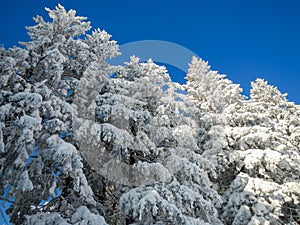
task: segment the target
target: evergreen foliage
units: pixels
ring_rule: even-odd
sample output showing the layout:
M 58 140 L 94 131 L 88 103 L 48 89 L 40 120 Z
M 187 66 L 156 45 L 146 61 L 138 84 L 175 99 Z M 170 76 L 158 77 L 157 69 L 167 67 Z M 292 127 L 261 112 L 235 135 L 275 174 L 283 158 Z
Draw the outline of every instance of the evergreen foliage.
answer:
M 253 82 L 249 101 L 241 93 L 241 88 L 219 73 L 211 70 L 207 62 L 194 57 L 191 61 L 184 85 L 172 82 L 165 67 L 156 65 L 151 59 L 142 63 L 138 57 L 132 56 L 125 66 L 111 66 L 105 60 L 119 55 L 117 44 L 106 31 L 97 29 L 89 33 L 91 26 L 85 17 L 77 16 L 74 10 L 67 11 L 59 4 L 54 10 L 46 9 L 51 20 L 47 21 L 39 16 L 34 18 L 36 25 L 27 28 L 30 41 L 20 43 L 24 47 L 0 48 L 0 193 L 2 204 L 10 204 L 6 211 L 12 224 L 98 224 L 200 224 L 300 224 L 300 106 L 286 100 L 286 95 L 260 78 Z

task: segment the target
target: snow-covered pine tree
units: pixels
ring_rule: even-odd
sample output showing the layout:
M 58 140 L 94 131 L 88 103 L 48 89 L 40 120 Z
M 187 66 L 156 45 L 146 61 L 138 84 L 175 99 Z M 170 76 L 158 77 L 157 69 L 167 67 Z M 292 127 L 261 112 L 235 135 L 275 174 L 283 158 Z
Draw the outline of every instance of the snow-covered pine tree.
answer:
M 187 82 L 185 86 L 187 93 L 187 98 L 185 102 L 187 106 L 186 112 L 195 122 L 194 129 L 197 134 L 197 141 L 199 152 L 207 160 L 211 161 L 212 164 L 216 166 L 215 171 L 209 173 L 211 178 L 215 183 L 215 189 L 222 193 L 226 185 L 230 184 L 230 178 L 233 172 L 231 167 L 231 163 L 228 161 L 225 150 L 228 149 L 228 143 L 225 130 L 227 110 L 242 103 L 244 98 L 241 94 L 241 89 L 238 84 L 233 84 L 225 75 L 221 75 L 216 71 L 211 70 L 209 64 L 203 60 L 193 57 L 192 61 L 189 66 L 188 74 L 186 76 Z M 227 176 L 227 180 L 223 178 Z M 225 181 L 223 183 L 219 181 Z
M 198 124 L 199 132 L 199 140 L 200 148 L 203 154 L 214 155 L 227 148 L 227 144 L 224 131 L 225 119 L 225 110 L 229 105 L 238 103 L 242 100 L 241 91 L 238 85 L 234 84 L 223 75 L 218 74 L 217 71 L 211 70 L 207 62 L 193 57 L 192 61 L 189 66 L 189 70 L 186 76 L 187 82 L 185 86 L 188 94 L 188 98 L 186 102 L 188 112 Z
M 115 77 L 110 80 L 102 90 L 102 94 L 97 99 L 97 114 L 100 123 L 109 123 L 122 130 L 127 132 L 134 137 L 138 137 L 134 143 L 126 143 L 130 146 L 135 148 L 135 151 L 147 151 L 143 153 L 139 152 L 134 153 L 136 156 L 133 163 L 137 162 L 139 159 L 143 161 L 154 161 L 145 156 L 156 157 L 161 153 L 155 153 L 153 148 L 165 148 L 175 143 L 171 136 L 174 128 L 181 122 L 180 109 L 182 103 L 174 100 L 180 95 L 174 91 L 181 85 L 172 83 L 166 69 L 153 63 L 151 59 L 144 63 L 139 63 L 138 57 L 131 57 L 131 61 L 127 63 L 127 66 L 117 71 Z M 129 162 L 128 156 L 121 156 L 119 152 L 117 154 L 120 160 Z M 148 138 L 147 142 L 145 139 L 143 145 L 138 138 Z M 141 146 L 147 144 L 147 148 Z
M 1 49 L 0 79 L 1 93 L 1 139 L 1 165 L 0 176 L 2 200 L 11 203 L 7 212 L 12 223 L 41 224 L 73 224 L 83 222 L 97 224 L 106 224 L 102 216 L 103 211 L 100 203 L 95 200 L 93 192 L 87 180 L 81 155 L 76 145 L 77 140 L 73 132 L 74 115 L 78 115 L 78 107 L 73 104 L 75 88 L 93 84 L 95 88 L 99 88 L 99 83 L 108 78 L 109 65 L 104 61 L 108 57 L 112 57 L 118 54 L 118 48 L 115 41 L 109 41 L 110 35 L 103 31 L 97 30 L 90 35 L 85 34 L 90 28 L 90 23 L 83 21 L 87 18 L 76 16 L 74 10 L 67 11 L 59 4 L 54 10 L 46 9 L 52 21 L 46 23 L 40 15 L 34 19 L 37 25 L 31 27 L 27 27 L 31 41 L 22 44 L 24 48 L 15 47 L 7 50 Z M 77 100 L 82 96 L 77 95 Z M 91 73 L 95 68 L 99 69 Z
M 252 82 L 251 99 L 240 104 L 228 111 L 226 132 L 230 150 L 228 155 L 236 169 L 235 173 L 236 177 L 225 195 L 227 199 L 227 204 L 223 215 L 224 221 L 230 224 L 267 224 L 276 223 L 287 224 L 294 224 L 299 223 L 300 213 L 300 208 L 299 199 L 300 189 L 299 164 L 300 160 L 299 153 L 299 139 L 300 115 L 299 106 L 287 101 L 286 94 L 282 94 L 276 87 L 270 85 L 262 79 L 258 79 L 254 82 Z
M 252 83 L 251 99 L 246 102 L 240 94 L 239 87 L 211 70 L 206 62 L 194 58 L 190 65 L 186 87 L 188 92 L 187 111 L 195 120 L 199 130 L 198 134 L 201 141 L 199 146 L 203 157 L 219 165 L 217 171 L 218 177 L 215 181 L 215 188 L 220 194 L 224 194 L 226 205 L 221 219 L 227 224 L 258 224 L 272 222 L 291 223 L 299 222 L 299 166 L 299 111 L 299 107 L 286 100 L 286 95 L 279 92 L 277 88 L 269 85 L 261 79 Z M 216 151 L 212 154 L 206 154 L 211 148 Z M 221 145 L 222 139 L 225 145 Z
M 164 67 L 157 66 L 150 60 L 140 63 L 138 58 L 133 56 L 125 68 L 121 68 L 102 90 L 97 100 L 97 105 L 96 109 L 98 120 L 102 127 L 102 140 L 113 157 L 106 165 L 97 165 L 99 172 L 114 181 L 115 202 L 118 202 L 118 212 L 122 214 L 127 223 L 150 224 L 154 223 L 193 224 L 203 224 L 209 222 L 216 224 L 221 222 L 216 218 L 217 212 L 216 206 L 220 206 L 222 201 L 219 195 L 212 188 L 206 170 L 211 169 L 210 163 L 194 152 L 197 146 L 193 132 L 189 127 L 187 122 L 191 118 L 185 118 L 182 112 L 183 103 L 182 99 L 186 97 L 179 93 L 180 85 L 172 83 Z M 118 224 L 115 219 L 109 223 Z M 96 159 L 93 164 L 98 164 Z M 188 208 L 192 205 L 192 209 Z
M 124 186 L 126 190 L 140 185 L 144 182 L 151 184 L 158 181 L 165 181 L 170 178 L 166 170 L 162 165 L 158 163 L 163 148 L 158 146 L 165 139 L 168 139 L 170 135 L 168 128 L 170 122 L 167 117 L 163 119 L 164 123 L 157 124 L 152 117 L 157 116 L 157 109 L 159 105 L 163 106 L 162 100 L 166 98 L 171 97 L 168 90 L 163 87 L 171 84 L 169 76 L 166 72 L 165 68 L 157 66 L 150 60 L 145 63 L 139 63 L 138 57 L 131 57 L 131 61 L 127 63 L 127 66 L 116 71 L 113 77 L 105 84 L 101 90 L 101 94 L 97 97 L 96 117 L 101 126 L 101 139 L 105 146 L 103 157 L 109 153 L 109 161 L 100 165 L 98 160 L 91 158 L 91 162 L 99 173 L 106 177 L 114 187 L 114 193 L 117 193 L 116 199 L 112 199 L 117 205 Z M 154 132 L 159 133 L 167 137 L 160 137 L 162 141 L 157 141 Z M 113 219 L 109 222 L 115 224 L 121 223 Z M 156 130 L 162 129 L 164 133 Z M 145 181 L 147 177 L 150 181 Z M 108 208 L 112 212 L 112 208 Z

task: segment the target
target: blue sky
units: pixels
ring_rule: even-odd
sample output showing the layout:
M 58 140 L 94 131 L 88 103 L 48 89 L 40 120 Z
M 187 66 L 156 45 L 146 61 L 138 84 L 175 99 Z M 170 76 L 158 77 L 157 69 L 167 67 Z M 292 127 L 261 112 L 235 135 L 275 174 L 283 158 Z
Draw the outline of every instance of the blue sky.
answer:
M 67 9 L 76 9 L 78 15 L 87 16 L 92 23 L 93 28 L 99 28 L 107 30 L 119 44 L 142 40 L 161 40 L 176 43 L 189 49 L 204 59 L 208 60 L 213 69 L 225 74 L 236 83 L 240 83 L 247 95 L 249 91 L 250 83 L 258 77 L 267 79 L 270 84 L 277 86 L 283 92 L 287 92 L 289 100 L 300 103 L 300 96 L 298 92 L 300 81 L 300 1 L 294 0 L 234 0 L 162 1 L 155 0 L 149 1 L 111 1 L 91 0 L 79 1 L 63 0 L 59 1 L 55 0 L 12 0 L 1 2 L 0 13 L 0 41 L 6 48 L 28 39 L 25 28 L 26 25 L 33 25 L 32 17 L 37 14 L 45 16 L 44 7 L 52 8 L 60 2 Z M 184 74 L 171 69 L 172 75 L 179 81 L 183 80 Z

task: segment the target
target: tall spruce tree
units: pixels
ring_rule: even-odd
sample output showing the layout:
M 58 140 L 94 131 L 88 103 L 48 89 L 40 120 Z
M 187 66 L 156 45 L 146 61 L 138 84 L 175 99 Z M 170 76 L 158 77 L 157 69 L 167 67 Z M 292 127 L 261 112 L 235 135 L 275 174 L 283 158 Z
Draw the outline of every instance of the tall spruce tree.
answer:
M 157 66 L 150 60 L 140 63 L 138 58 L 132 57 L 126 67 L 119 70 L 103 89 L 97 99 L 97 117 L 102 129 L 101 136 L 103 142 L 113 158 L 105 164 L 101 165 L 94 161 L 101 174 L 113 181 L 113 191 L 117 199 L 113 200 L 118 204 L 117 212 L 124 216 L 117 222 L 114 218 L 110 223 L 117 224 L 124 220 L 128 223 L 149 224 L 157 223 L 190 224 L 203 224 L 209 222 L 218 223 L 217 212 L 215 205 L 220 205 L 222 200 L 214 190 L 210 188 L 210 182 L 204 169 L 210 168 L 209 163 L 194 153 L 193 148 L 197 148 L 193 132 L 186 123 L 187 118 L 181 113 L 182 101 L 177 98 L 185 96 L 175 91 L 181 88 L 180 85 L 172 83 L 164 67 Z M 187 209 L 189 204 L 193 205 L 193 209 Z M 193 175 L 189 172 L 193 170 Z M 214 204 L 209 202 L 214 200 Z
M 83 21 L 87 18 L 76 16 L 74 10 L 67 11 L 59 4 L 54 10 L 46 9 L 52 21 L 46 23 L 40 15 L 34 19 L 37 25 L 31 27 L 27 27 L 31 41 L 22 44 L 24 48 L 15 47 L 5 51 L 1 50 L 1 108 L 1 168 L 0 175 L 2 200 L 11 203 L 7 212 L 12 223 L 19 224 L 23 223 L 30 224 L 47 224 L 51 223 L 60 224 L 87 222 L 95 224 L 106 224 L 102 216 L 102 208 L 100 203 L 95 200 L 93 192 L 87 180 L 81 155 L 76 145 L 77 140 L 73 130 L 74 115 L 78 115 L 76 104 L 72 104 L 74 98 L 73 94 L 82 83 L 95 83 L 90 71 L 97 68 L 96 75 L 98 83 L 108 78 L 106 72 L 108 68 L 105 58 L 117 55 L 117 46 L 115 42 L 109 40 L 110 36 L 106 32 L 97 30 L 90 35 L 85 34 L 90 28 L 90 23 Z M 86 79 L 86 75 L 92 79 Z
M 231 184 L 225 195 L 227 199 L 227 204 L 223 215 L 224 221 L 230 224 L 267 224 L 271 223 L 292 224 L 299 223 L 299 194 L 300 190 L 299 175 L 299 127 L 300 123 L 299 118 L 299 106 L 287 101 L 286 94 L 282 94 L 276 87 L 270 85 L 262 79 L 258 79 L 254 82 L 252 82 L 251 99 L 239 105 L 235 105 L 228 114 L 227 119 L 227 134 L 232 164 L 235 168 L 235 179 Z

